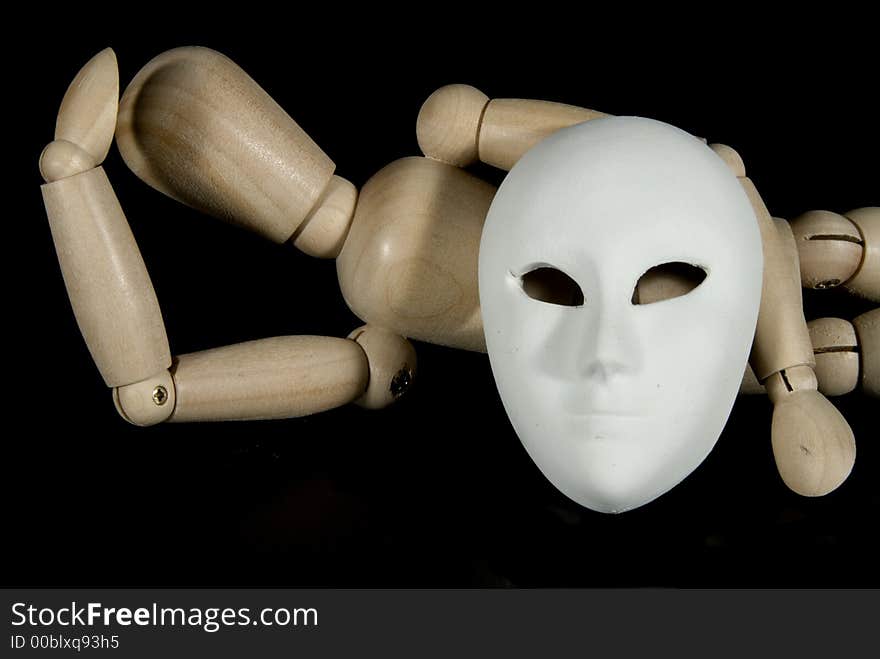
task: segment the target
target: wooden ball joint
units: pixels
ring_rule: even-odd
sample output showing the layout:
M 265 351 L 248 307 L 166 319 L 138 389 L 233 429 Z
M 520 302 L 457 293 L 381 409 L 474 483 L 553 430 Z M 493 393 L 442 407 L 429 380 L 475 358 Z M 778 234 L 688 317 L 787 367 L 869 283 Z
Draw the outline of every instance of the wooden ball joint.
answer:
M 398 335 L 383 329 L 367 326 L 363 326 L 353 331 L 348 338 L 356 342 L 363 350 L 369 364 L 369 378 L 364 394 L 354 402 L 367 409 L 381 409 L 394 402 L 407 392 L 414 380 L 416 371 L 416 353 L 411 343 Z
M 118 70 L 112 49 L 101 51 L 78 72 L 61 104 L 54 139 L 40 156 L 44 199 L 61 269 L 81 332 L 123 418 L 139 426 L 169 421 L 269 419 L 308 415 L 352 402 L 370 409 L 385 407 L 404 395 L 416 375 L 416 352 L 406 337 L 461 349 L 486 351 L 476 283 L 480 232 L 496 188 L 460 168 L 479 161 L 509 170 L 528 149 L 560 128 L 606 116 L 594 110 L 537 100 L 495 99 L 468 85 L 447 85 L 430 96 L 419 113 L 415 130 L 424 157 L 403 158 L 378 171 L 360 190 L 335 173 L 335 164 L 256 82 L 227 57 L 207 48 L 185 47 L 164 52 L 142 67 L 119 100 Z M 742 391 L 766 391 L 775 405 L 771 442 L 783 481 L 800 494 L 821 495 L 837 487 L 851 470 L 855 452 L 852 434 L 844 419 L 824 396 L 858 390 L 880 396 L 878 309 L 852 320 L 819 319 L 806 326 L 799 287 L 841 287 L 874 301 L 880 297 L 878 208 L 864 208 L 846 213 L 810 212 L 789 223 L 771 218 L 732 147 L 710 145 L 740 180 L 755 210 L 764 245 L 765 281 L 755 343 Z M 320 258 L 335 258 L 340 289 L 350 309 L 367 324 L 344 338 L 309 336 L 274 337 L 171 357 L 158 301 L 128 224 L 101 165 L 115 136 L 125 164 L 147 184 L 189 206 Z M 638 284 L 644 300 L 674 295 L 681 282 L 655 279 Z
M 843 215 L 825 211 L 812 211 L 804 214 L 792 221 L 791 226 L 797 243 L 802 284 L 804 288 L 824 289 L 842 286 L 850 292 L 876 303 L 880 301 L 880 207 L 867 207 L 853 210 Z

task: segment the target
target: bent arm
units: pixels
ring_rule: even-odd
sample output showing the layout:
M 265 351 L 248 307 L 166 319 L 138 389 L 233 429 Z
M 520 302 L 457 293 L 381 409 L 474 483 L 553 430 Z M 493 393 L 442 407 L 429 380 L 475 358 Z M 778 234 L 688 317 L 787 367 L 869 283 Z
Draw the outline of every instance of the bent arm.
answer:
M 368 408 L 384 407 L 399 398 L 413 380 L 416 365 L 414 348 L 404 338 L 366 326 L 347 339 L 316 336 L 289 336 L 264 339 L 172 357 L 159 304 L 142 256 L 111 184 L 101 166 L 112 141 L 118 101 L 118 71 L 114 53 L 109 48 L 91 59 L 75 78 L 63 100 L 53 142 L 46 147 L 39 162 L 45 182 L 42 191 L 55 247 L 67 290 L 81 333 L 122 417 L 134 425 L 151 425 L 165 421 L 193 421 L 284 418 L 308 415 L 356 401 Z M 324 244 L 322 237 L 309 236 L 311 243 Z

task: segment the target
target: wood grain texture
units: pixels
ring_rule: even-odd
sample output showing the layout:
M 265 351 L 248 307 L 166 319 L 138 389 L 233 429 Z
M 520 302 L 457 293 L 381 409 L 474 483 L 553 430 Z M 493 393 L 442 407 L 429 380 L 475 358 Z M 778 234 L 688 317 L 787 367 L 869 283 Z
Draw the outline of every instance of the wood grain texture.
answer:
M 131 230 L 103 168 L 99 167 L 83 173 L 43 185 L 42 192 L 52 234 L 65 284 L 80 330 L 106 384 L 115 387 L 141 381 L 170 367 L 171 358 L 165 329 L 155 292 Z
M 775 373 L 765 380 L 764 384 L 770 401 L 775 405 L 793 392 L 803 390 L 817 390 L 818 382 L 815 373 L 812 368 L 806 365 L 797 365 Z
M 509 171 L 525 152 L 549 135 L 562 128 L 605 116 L 604 113 L 565 104 L 535 100 L 513 99 L 492 99 L 485 109 L 479 131 L 478 150 L 480 160 L 485 163 Z
M 70 142 L 82 148 L 92 156 L 96 165 L 102 163 L 108 154 L 111 145 L 116 125 L 119 96 L 119 77 L 116 56 L 112 49 L 106 48 L 97 54 L 82 67 L 70 85 L 62 101 L 57 118 L 55 132 L 55 139 Z
M 46 182 L 51 182 L 72 176 L 92 169 L 99 164 L 92 155 L 77 145 L 65 140 L 55 140 L 46 146 L 40 156 L 39 167 L 41 174 Z
M 818 381 L 814 371 L 815 359 L 808 332 L 804 323 L 797 246 L 790 226 L 785 220 L 773 218 L 781 240 L 781 257 L 789 263 L 789 277 L 784 280 L 791 296 L 785 317 L 780 314 L 778 332 L 784 332 L 798 352 L 790 351 L 786 358 L 800 360 L 774 374 L 765 383 L 770 398 L 774 405 L 771 438 L 776 464 L 782 478 L 791 490 L 804 496 L 824 496 L 840 486 L 850 474 L 854 465 L 856 450 L 854 435 L 848 423 L 836 407 L 817 391 Z M 780 388 L 780 378 L 785 386 Z
M 855 458 L 855 443 L 852 431 L 840 412 L 817 390 L 818 384 L 813 368 L 815 360 L 803 312 L 797 245 L 789 223 L 771 217 L 753 184 L 748 178 L 739 178 L 752 204 L 761 233 L 764 256 L 764 270 L 762 296 L 755 337 L 749 361 L 758 380 L 763 383 L 774 406 L 771 440 L 778 470 L 785 484 L 796 493 L 806 496 L 822 496 L 836 489 L 850 474 Z
M 282 336 L 248 342 L 177 356 L 171 370 L 176 390 L 176 405 L 169 422 L 276 419 L 304 416 L 341 406 L 361 396 L 367 386 L 368 366 L 363 350 L 353 340 L 318 336 Z
M 852 323 L 858 338 L 861 361 L 861 370 L 860 374 L 861 386 L 865 393 L 874 397 L 880 397 L 880 309 L 873 309 L 853 319 Z
M 773 452 L 780 475 L 787 486 L 793 491 L 803 496 L 822 496 L 831 492 L 846 480 L 854 465 L 856 450 L 852 431 L 840 412 L 818 391 L 806 389 L 794 391 L 775 403 L 771 431 Z
M 340 252 L 345 241 L 354 215 L 358 193 L 354 185 L 345 179 L 334 175 L 314 209 L 294 233 L 292 240 L 294 246 L 305 253 L 317 258 L 336 258 Z
M 118 110 L 117 143 L 127 165 L 140 178 L 158 190 L 201 211 L 259 233 L 276 242 L 286 242 L 315 205 L 333 175 L 334 164 L 309 137 L 264 90 L 231 60 L 208 48 L 186 47 L 163 52 L 143 67 L 125 91 Z
M 431 94 L 422 106 L 418 115 L 416 131 L 418 143 L 423 154 L 428 157 L 460 167 L 468 166 L 478 161 L 478 138 L 483 112 L 490 100 L 483 92 L 469 85 L 454 84 L 442 87 Z
M 802 284 L 803 288 L 820 289 L 835 287 L 847 281 L 857 272 L 863 256 L 862 239 L 857 227 L 845 217 L 829 211 L 809 211 L 791 221 L 791 228 L 797 244 Z
M 416 157 L 402 159 L 388 165 L 370 179 L 362 188 L 349 236 L 337 260 L 337 272 L 342 293 L 351 310 L 366 323 L 411 338 L 462 349 L 484 351 L 485 347 L 478 295 L 477 270 L 479 245 L 482 227 L 495 191 L 493 186 L 453 166 L 425 158 Z
M 845 284 L 846 289 L 859 296 L 880 304 L 880 207 L 864 207 L 847 212 L 845 216 L 857 226 L 862 238 L 864 253 L 860 267 L 856 275 Z
M 852 323 L 838 318 L 820 318 L 808 322 L 808 330 L 813 344 L 816 363 L 814 373 L 817 383 L 817 388 L 824 396 L 837 396 L 849 393 L 862 384 L 861 375 L 865 371 L 862 367 L 864 350 L 860 345 Z M 759 382 L 750 365 L 747 365 L 739 391 L 740 395 L 768 394 L 767 389 Z M 877 363 L 875 358 L 875 371 L 880 370 Z M 880 391 L 871 395 L 880 395 Z M 788 368 L 787 374 L 793 370 Z
M 381 409 L 390 405 L 403 396 L 413 383 L 417 373 L 417 359 L 415 350 L 411 343 L 399 335 L 380 328 L 365 325 L 353 331 L 348 338 L 357 342 L 363 350 L 369 363 L 369 382 L 363 395 L 355 402 L 366 409 Z
M 818 390 L 826 396 L 840 396 L 852 391 L 859 385 L 860 361 L 857 337 L 853 325 L 848 321 L 838 318 L 818 318 L 808 322 L 807 326 L 813 346 L 816 364 L 815 371 L 818 382 Z
M 773 373 L 800 364 L 814 365 L 814 356 L 803 312 L 801 286 L 796 246 L 787 222 L 781 221 L 775 222 L 768 212 L 751 179 L 741 177 L 740 181 L 754 209 L 761 234 L 764 257 L 764 269 L 762 295 L 755 337 L 749 361 L 759 381 L 763 381 Z

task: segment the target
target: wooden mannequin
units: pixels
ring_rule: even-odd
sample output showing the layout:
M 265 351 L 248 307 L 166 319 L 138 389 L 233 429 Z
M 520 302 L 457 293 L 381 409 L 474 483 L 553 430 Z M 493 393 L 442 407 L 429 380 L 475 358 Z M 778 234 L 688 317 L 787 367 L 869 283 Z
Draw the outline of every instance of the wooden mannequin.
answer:
M 417 120 L 417 137 L 425 157 L 404 158 L 385 167 L 358 190 L 334 172 L 334 163 L 256 83 L 227 57 L 206 48 L 179 48 L 158 55 L 139 72 L 118 102 L 119 76 L 113 51 L 105 49 L 84 66 L 64 97 L 53 142 L 42 152 L 43 194 L 59 260 L 79 326 L 122 417 L 140 426 L 169 421 L 282 418 L 311 414 L 353 401 L 370 408 L 386 407 L 404 392 L 415 376 L 417 356 L 407 337 L 466 350 L 485 351 L 477 288 L 477 259 L 481 227 L 496 189 L 460 168 L 478 160 L 507 170 L 541 138 L 562 127 L 604 116 L 599 112 L 543 101 L 490 99 L 465 84 L 442 87 L 425 102 Z M 869 393 L 880 396 L 877 310 L 857 318 L 848 333 L 845 321 L 822 321 L 811 328 L 819 353 L 816 357 L 800 303 L 799 281 L 820 287 L 838 283 L 874 301 L 880 297 L 878 209 L 860 209 L 842 216 L 807 214 L 791 225 L 770 217 L 733 148 L 711 145 L 739 177 L 754 206 L 764 241 L 765 272 L 764 295 L 751 361 L 756 379 L 743 390 L 758 391 L 762 383 L 774 403 L 773 447 L 783 480 L 800 494 L 821 495 L 840 485 L 852 467 L 855 444 L 847 422 L 816 388 L 831 394 L 861 386 Z M 340 288 L 350 309 L 367 324 L 343 339 L 311 336 L 270 338 L 171 358 L 158 301 L 120 206 L 100 165 L 108 152 L 114 131 L 125 163 L 147 184 L 190 206 L 316 256 L 336 259 Z M 639 295 L 659 299 L 684 283 L 661 276 L 639 282 Z

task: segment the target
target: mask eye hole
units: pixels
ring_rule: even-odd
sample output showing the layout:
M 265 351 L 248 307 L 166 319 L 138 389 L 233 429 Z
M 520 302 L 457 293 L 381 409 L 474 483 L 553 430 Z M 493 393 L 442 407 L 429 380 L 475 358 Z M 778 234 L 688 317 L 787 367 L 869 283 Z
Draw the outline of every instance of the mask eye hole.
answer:
M 533 299 L 547 303 L 565 306 L 582 306 L 584 302 L 584 296 L 582 290 L 575 280 L 562 271 L 551 266 L 540 266 L 521 275 L 519 279 L 524 292 Z
M 682 296 L 693 290 L 705 280 L 707 273 L 703 268 L 682 262 L 668 262 L 653 267 L 643 274 L 635 286 L 632 297 L 632 304 L 637 305 L 649 304 Z

